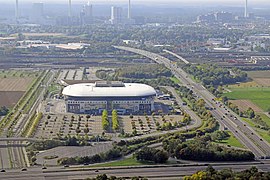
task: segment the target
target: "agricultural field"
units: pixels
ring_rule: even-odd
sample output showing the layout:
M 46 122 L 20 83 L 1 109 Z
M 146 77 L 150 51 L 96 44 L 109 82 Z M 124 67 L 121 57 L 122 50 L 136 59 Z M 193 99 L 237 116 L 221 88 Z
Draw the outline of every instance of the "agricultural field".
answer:
M 0 103 L 0 107 L 5 106 L 8 108 L 15 106 L 16 104 L 23 95 L 25 93 L 22 91 L 0 91 L 0 99 L 1 99 Z
M 1 86 L 0 87 L 0 91 L 26 91 L 31 82 L 32 82 L 33 78 L 25 77 L 27 78 L 16 77 L 12 77 L 10 78 L 0 78 L 0 82 Z
M 268 111 L 270 108 L 270 88 L 230 88 L 230 89 L 232 92 L 225 93 L 224 96 L 226 96 L 231 100 L 249 100 L 264 111 Z
M 230 102 L 238 106 L 239 109 L 244 112 L 245 111 L 247 111 L 250 106 L 255 112 L 262 112 L 262 109 L 255 104 L 249 100 L 230 100 Z
M 223 94 L 229 98 L 229 101 L 238 106 L 238 107 L 242 112 L 246 111 L 249 107 L 253 109 L 258 116 L 262 117 L 260 121 L 252 119 L 244 118 L 242 119 L 248 124 L 264 139 L 270 143 L 270 139 L 269 132 L 265 128 L 270 127 L 270 120 L 269 116 L 264 112 L 268 112 L 270 109 L 270 71 L 250 71 L 252 72 L 247 72 L 249 77 L 252 81 L 247 82 L 228 86 L 229 92 Z
M 67 115 L 44 115 L 40 122 L 35 133 L 34 137 L 39 138 L 43 138 L 47 139 L 63 137 L 67 135 L 84 137 L 86 135 L 90 136 L 95 135 L 101 135 L 103 132 L 101 116 L 92 116 L 90 117 L 86 115 L 73 115 L 69 114 Z M 130 116 L 119 116 L 118 118 L 120 126 L 120 129 L 123 129 L 125 133 L 131 134 L 136 127 L 137 134 L 146 134 L 156 132 L 157 128 L 156 123 L 158 122 L 162 128 L 162 125 L 169 122 L 173 125 L 180 122 L 184 118 L 181 116 L 171 116 L 149 116 L 147 119 L 147 116 L 135 116 L 131 118 Z M 117 135 L 114 133 L 106 133 L 112 136 Z
M 256 83 L 260 86 L 266 87 L 270 87 L 270 71 L 249 71 L 251 72 L 247 72 L 248 76 Z
M 256 82 L 252 80 L 253 81 L 244 82 L 239 84 L 235 84 L 229 85 L 228 86 L 229 89 L 242 88 L 248 88 L 259 87 L 260 85 Z
M 13 70 L 1 70 L 0 73 L 0 99 L 1 99 L 0 103 L 0 107 L 5 106 L 9 108 L 14 106 L 27 90 L 30 86 L 34 79 L 38 76 L 38 72 L 25 71 Z
M 247 71 L 248 77 L 253 78 L 251 79 L 258 78 L 270 78 L 270 71 Z

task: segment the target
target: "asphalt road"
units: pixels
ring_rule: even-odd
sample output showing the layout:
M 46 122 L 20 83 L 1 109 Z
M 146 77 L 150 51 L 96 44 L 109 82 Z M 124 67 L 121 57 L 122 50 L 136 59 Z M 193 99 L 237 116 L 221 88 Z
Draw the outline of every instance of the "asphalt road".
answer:
M 7 144 L 7 142 L 2 142 L 4 141 L 0 142 L 1 147 L 0 150 L 0 168 L 3 169 L 10 168 L 11 166 L 9 160 L 9 151 L 7 147 L 5 147 Z
M 255 154 L 256 158 L 260 159 L 270 157 L 270 144 L 264 140 L 263 140 L 261 136 L 256 133 L 249 125 L 241 121 L 240 117 L 230 111 L 226 112 L 229 109 L 225 106 L 223 104 L 221 108 L 214 99 L 216 97 L 212 94 L 204 87 L 200 84 L 193 81 L 186 72 L 185 72 L 180 68 L 175 65 L 168 59 L 164 57 L 154 53 L 143 50 L 127 47 L 119 46 L 115 46 L 115 48 L 131 52 L 145 56 L 160 64 L 163 64 L 172 71 L 175 76 L 181 81 L 182 85 L 186 86 L 191 89 L 196 93 L 202 98 L 204 99 L 209 108 L 212 108 L 213 115 L 219 122 L 227 127 L 240 141 L 242 143 Z
M 21 170 L 14 170 L 0 173 L 0 179 L 10 180 L 8 179 L 17 180 L 53 180 L 62 179 L 60 180 L 67 179 L 79 179 L 91 177 L 95 177 L 99 174 L 107 174 L 108 176 L 127 177 L 131 177 L 138 176 L 147 177 L 150 179 L 160 178 L 167 179 L 171 178 L 182 177 L 186 175 L 190 175 L 200 170 L 204 170 L 208 165 L 185 165 L 187 166 L 174 167 L 170 166 L 152 167 L 134 167 L 102 168 L 98 169 L 98 172 L 94 172 L 97 170 L 92 168 L 83 168 L 79 170 L 71 169 L 57 168 L 59 167 L 53 168 L 49 168 L 45 170 L 41 170 L 41 168 L 35 168 L 29 169 L 23 173 Z M 231 169 L 235 171 L 241 171 L 249 168 L 255 166 L 261 171 L 270 171 L 270 167 L 269 164 L 237 163 L 235 164 L 229 164 L 213 165 L 214 168 L 218 170 L 225 169 Z

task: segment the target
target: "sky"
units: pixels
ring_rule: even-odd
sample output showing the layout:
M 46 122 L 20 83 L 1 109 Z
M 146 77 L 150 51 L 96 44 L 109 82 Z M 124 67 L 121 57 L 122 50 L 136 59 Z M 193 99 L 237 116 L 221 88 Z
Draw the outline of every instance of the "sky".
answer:
M 245 0 L 131 0 L 132 2 L 137 4 L 138 3 L 142 4 L 147 3 L 154 3 L 152 2 L 159 3 L 165 3 L 163 4 L 174 3 L 193 4 L 194 2 L 194 5 L 199 3 L 200 4 L 206 4 L 204 3 L 211 4 L 220 4 L 231 5 L 229 4 L 236 5 L 244 4 Z M 19 0 L 19 2 L 42 2 L 47 3 L 45 2 L 56 3 L 64 3 L 69 1 L 67 0 Z M 91 3 L 104 3 L 123 2 L 127 2 L 127 0 L 90 0 Z M 270 4 L 270 0 L 249 0 L 247 1 L 251 4 L 257 5 L 262 4 Z M 72 2 L 77 3 L 84 3 L 88 1 L 89 0 L 72 0 Z M 0 2 L 8 3 L 12 3 L 16 1 L 14 0 L 5 0 L 0 0 Z

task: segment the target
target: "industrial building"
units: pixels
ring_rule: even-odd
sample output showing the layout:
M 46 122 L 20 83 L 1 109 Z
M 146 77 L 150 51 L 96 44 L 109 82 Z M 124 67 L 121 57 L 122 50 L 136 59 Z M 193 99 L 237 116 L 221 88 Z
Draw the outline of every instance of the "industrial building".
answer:
M 143 114 L 145 113 L 150 114 L 154 109 L 154 98 L 156 95 L 155 89 L 150 86 L 144 84 L 134 83 L 113 82 L 103 81 L 99 81 L 94 83 L 86 83 L 70 85 L 64 88 L 62 92 L 65 98 L 66 110 L 67 112 L 76 113 L 101 114 L 103 110 L 113 111 L 113 109 L 117 110 L 119 114 Z

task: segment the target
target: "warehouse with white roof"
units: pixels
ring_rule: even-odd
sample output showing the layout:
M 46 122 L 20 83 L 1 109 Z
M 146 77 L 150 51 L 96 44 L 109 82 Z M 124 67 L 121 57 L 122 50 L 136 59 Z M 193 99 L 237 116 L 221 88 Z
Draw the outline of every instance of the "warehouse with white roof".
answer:
M 85 83 L 70 85 L 64 88 L 62 94 L 64 95 L 66 104 L 66 112 L 78 113 L 101 114 L 104 109 L 111 111 L 115 108 L 119 114 L 142 114 L 146 113 L 148 114 L 154 111 L 154 98 L 156 95 L 155 89 L 150 86 L 144 84 L 134 83 L 126 83 L 115 81 L 114 82 L 108 81 L 99 81 L 95 83 Z

